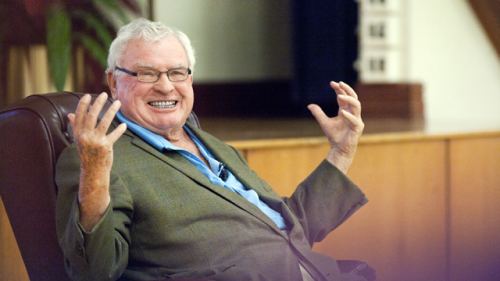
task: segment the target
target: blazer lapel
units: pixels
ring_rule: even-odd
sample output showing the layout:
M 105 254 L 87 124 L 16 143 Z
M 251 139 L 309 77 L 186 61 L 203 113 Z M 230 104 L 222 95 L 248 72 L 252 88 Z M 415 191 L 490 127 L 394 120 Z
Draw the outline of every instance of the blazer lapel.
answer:
M 210 184 L 209 180 L 200 172 L 187 160 L 179 154 L 175 153 L 167 152 L 163 153 L 159 151 L 144 141 L 139 137 L 131 133 L 127 135 L 132 137 L 131 143 L 139 147 L 148 153 L 154 156 L 172 166 L 184 174 L 188 176 L 201 185 L 205 185 Z
M 263 182 L 250 171 L 249 167 L 244 165 L 238 158 L 233 155 L 228 155 L 234 151 L 228 151 L 228 146 L 200 129 L 189 126 L 191 129 L 203 143 L 207 146 L 214 156 L 226 166 L 243 184 L 245 186 L 252 189 L 258 193 L 260 199 L 273 206 L 276 211 L 281 211 L 282 205 L 282 201 L 280 197 L 271 192 L 268 192 L 263 186 Z M 274 230 L 282 235 L 283 234 L 273 221 L 259 209 L 241 196 L 237 195 L 239 200 L 234 204 L 237 204 L 248 212 L 270 225 Z
M 162 153 L 128 130 L 125 134 L 132 138 L 131 143 L 139 147 L 148 153 L 163 161 L 185 175 L 189 177 L 201 186 L 210 190 L 217 195 L 228 201 L 264 222 L 281 234 L 281 232 L 270 218 L 243 197 L 223 187 L 214 184 L 193 165 L 186 159 L 178 153 L 174 152 L 168 152 Z M 227 157 L 223 151 L 228 148 L 221 149 L 219 145 L 211 141 L 207 141 L 204 135 L 199 133 L 199 131 L 190 127 L 195 133 L 217 158 L 224 163 L 243 184 L 248 187 L 261 186 L 260 182 L 254 180 L 248 176 L 245 168 L 230 159 L 234 157 Z M 260 197 L 260 192 L 256 190 Z

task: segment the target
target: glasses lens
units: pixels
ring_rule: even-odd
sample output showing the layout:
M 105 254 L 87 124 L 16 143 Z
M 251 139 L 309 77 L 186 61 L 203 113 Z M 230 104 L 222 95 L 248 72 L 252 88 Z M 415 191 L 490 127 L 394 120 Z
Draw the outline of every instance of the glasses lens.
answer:
M 158 80 L 159 76 L 159 72 L 152 70 L 141 70 L 136 73 L 138 73 L 137 76 L 138 80 L 144 82 L 155 82 Z
M 175 82 L 183 81 L 187 79 L 188 73 L 188 69 L 184 68 L 178 68 L 174 69 L 168 70 L 167 74 L 170 81 Z

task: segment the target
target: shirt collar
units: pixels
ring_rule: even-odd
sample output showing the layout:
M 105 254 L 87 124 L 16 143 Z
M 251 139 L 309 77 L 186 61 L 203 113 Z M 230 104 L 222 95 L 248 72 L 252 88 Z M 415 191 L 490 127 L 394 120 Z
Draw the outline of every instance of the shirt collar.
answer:
M 126 117 L 119 111 L 116 116 L 120 122 L 126 123 L 128 129 L 137 135 L 146 142 L 152 146 L 159 151 L 162 152 L 165 150 L 172 150 L 182 152 L 186 151 L 185 149 L 178 147 L 174 145 L 164 137 L 149 130 L 139 125 Z M 184 125 L 183 128 L 187 133 L 193 141 L 198 148 L 205 159 L 207 160 L 211 170 L 217 173 L 221 168 L 221 163 L 217 161 L 207 148 L 201 142 L 188 126 Z
M 121 122 L 125 123 L 128 129 L 137 135 L 145 141 L 156 149 L 160 151 L 166 150 L 182 150 L 182 149 L 174 145 L 162 136 L 151 131 L 139 125 L 126 117 L 119 111 L 116 115 L 117 119 Z

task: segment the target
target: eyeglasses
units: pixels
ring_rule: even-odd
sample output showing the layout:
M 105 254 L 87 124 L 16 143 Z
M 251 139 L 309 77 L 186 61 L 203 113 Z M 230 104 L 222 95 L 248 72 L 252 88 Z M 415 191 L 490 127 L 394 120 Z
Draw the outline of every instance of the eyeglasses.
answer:
M 191 73 L 191 69 L 182 67 L 170 69 L 166 71 L 162 72 L 154 69 L 141 69 L 136 72 L 123 68 L 116 66 L 115 69 L 116 70 L 123 72 L 129 75 L 137 77 L 137 81 L 148 83 L 156 83 L 159 79 L 161 74 L 165 73 L 171 82 L 181 82 L 186 80 Z

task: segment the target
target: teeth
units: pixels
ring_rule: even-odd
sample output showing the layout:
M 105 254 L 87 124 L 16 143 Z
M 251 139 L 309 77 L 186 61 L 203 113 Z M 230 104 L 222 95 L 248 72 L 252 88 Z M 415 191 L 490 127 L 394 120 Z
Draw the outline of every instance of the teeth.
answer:
M 151 101 L 153 102 L 149 102 L 148 104 L 156 108 L 164 109 L 167 108 L 171 108 L 175 107 L 175 106 L 177 102 L 175 101 Z

